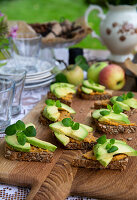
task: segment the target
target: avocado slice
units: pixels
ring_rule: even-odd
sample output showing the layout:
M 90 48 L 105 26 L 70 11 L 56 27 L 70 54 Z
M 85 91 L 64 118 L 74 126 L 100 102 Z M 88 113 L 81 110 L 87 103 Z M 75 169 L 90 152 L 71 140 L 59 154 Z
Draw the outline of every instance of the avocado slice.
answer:
M 93 128 L 89 126 L 84 124 L 80 124 L 80 126 L 84 127 L 88 132 L 89 133 L 93 131 Z
M 87 88 L 83 86 L 81 88 L 82 92 L 84 92 L 86 94 L 90 94 L 94 91 L 91 89 Z
M 97 109 L 99 110 L 95 110 L 92 114 L 92 117 L 96 119 L 98 119 L 103 116 L 99 113 L 102 111 L 110 111 L 107 109 Z
M 57 147 L 54 145 L 48 142 L 43 141 L 34 137 L 26 137 L 27 142 L 34 146 L 44 149 L 48 150 L 52 152 L 54 152 L 55 151 Z
M 124 115 L 120 113 L 121 114 L 118 114 L 111 112 L 109 115 L 103 116 L 98 119 L 100 121 L 104 121 L 104 122 L 109 120 L 109 121 L 121 123 L 126 124 L 130 124 L 130 122 L 127 115 L 124 114 Z
M 65 146 L 70 142 L 70 138 L 63 134 L 62 134 L 55 132 L 54 133 L 55 135 L 58 140 Z
M 47 118 L 52 121 L 57 121 L 59 119 L 60 115 L 60 114 L 57 107 L 55 106 L 46 106 L 43 111 L 43 116 Z
M 59 98 L 63 97 L 70 93 L 74 94 L 75 92 L 76 94 L 76 90 L 72 88 L 68 87 L 65 87 L 59 86 L 55 88 L 53 92 L 56 97 Z
M 111 103 L 114 104 L 116 103 L 119 104 L 122 109 L 128 111 L 130 110 L 130 106 L 124 103 L 124 101 L 120 102 L 121 101 L 116 101 L 116 100 L 118 96 L 113 96 L 110 100 Z
M 83 82 L 83 86 L 84 86 L 95 91 L 100 92 L 104 92 L 105 88 L 105 86 L 101 85 L 98 84 L 93 82 L 94 83 L 90 83 L 89 80 L 84 80 Z
M 54 89 L 59 86 L 60 87 L 65 87 L 74 88 L 76 87 L 72 84 L 66 83 L 53 83 L 55 84 L 51 84 L 50 86 L 50 90 L 53 94 Z
M 137 100 L 134 98 L 130 98 L 123 101 L 123 103 L 124 103 L 131 107 L 131 108 L 135 108 L 136 110 L 137 106 Z
M 7 144 L 15 149 L 15 150 L 23 152 L 29 152 L 31 148 L 30 143 L 27 143 L 26 141 L 25 145 L 20 145 L 17 140 L 16 134 L 11 136 L 6 135 L 5 138 Z
M 96 158 L 102 165 L 106 167 L 111 161 L 114 155 L 121 154 L 125 154 L 129 156 L 137 156 L 137 151 L 135 150 L 131 147 L 125 143 L 121 141 L 117 140 L 115 140 L 114 146 L 117 146 L 118 148 L 118 150 L 111 153 L 108 153 L 106 147 L 106 146 L 109 142 L 109 140 L 107 140 L 107 142 L 103 144 L 98 144 L 94 145 L 93 149 L 94 153 L 94 154 Z
M 48 126 L 52 129 L 50 130 L 54 130 L 53 131 L 61 134 L 63 134 L 77 140 L 83 140 L 86 136 L 87 138 L 88 132 L 84 127 L 80 125 L 79 129 L 78 130 L 74 130 L 70 127 L 66 127 L 61 123 L 63 122 L 55 122 L 57 123 L 53 123 Z
M 73 109 L 67 105 L 63 103 L 61 103 L 61 107 L 57 108 L 60 110 L 65 110 L 69 112 L 71 114 L 75 114 L 76 113 L 74 109 Z

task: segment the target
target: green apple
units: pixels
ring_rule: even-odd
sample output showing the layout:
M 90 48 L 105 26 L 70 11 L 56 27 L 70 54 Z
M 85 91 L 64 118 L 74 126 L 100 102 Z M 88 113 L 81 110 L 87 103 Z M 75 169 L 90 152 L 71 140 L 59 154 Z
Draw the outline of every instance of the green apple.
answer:
M 66 77 L 69 83 L 76 85 L 76 86 L 82 83 L 84 78 L 84 74 L 82 69 L 80 68 L 82 67 L 71 65 L 70 65 L 66 68 L 68 69 L 63 70 L 63 72 L 62 72 Z
M 109 65 L 102 70 L 101 71 L 99 75 L 99 82 L 100 84 L 105 86 L 109 89 L 116 90 L 120 90 L 125 84 L 125 72 L 119 65 L 113 64 L 111 64 Z
M 93 64 L 92 64 L 88 70 L 87 74 L 87 78 L 90 80 L 92 80 L 96 83 L 100 82 L 99 81 L 99 74 L 102 69 L 108 65 L 108 63 L 106 62 L 97 62 Z

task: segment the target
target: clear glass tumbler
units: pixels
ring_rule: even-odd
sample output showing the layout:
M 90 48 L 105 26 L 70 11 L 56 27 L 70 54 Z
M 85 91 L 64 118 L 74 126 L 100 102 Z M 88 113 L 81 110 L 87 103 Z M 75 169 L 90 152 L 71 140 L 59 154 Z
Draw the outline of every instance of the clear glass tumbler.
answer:
M 28 73 L 33 73 L 37 72 L 37 70 L 36 65 L 40 50 L 41 44 L 41 36 L 40 34 L 32 33 L 18 33 L 16 37 L 11 39 L 10 41 L 12 56 L 14 59 L 15 63 L 18 69 L 19 68 L 25 68 L 27 72 L 28 71 L 30 72 Z
M 26 70 L 22 69 L 17 69 L 13 67 L 14 68 L 11 68 L 9 75 L 8 72 L 5 74 L 0 73 L 4 78 L 8 78 L 14 81 L 15 83 L 15 88 L 13 101 L 12 106 L 11 115 L 16 115 L 20 113 L 21 109 L 21 99 L 22 93 L 24 86 L 26 75 Z
M 15 85 L 14 81 L 11 80 L 0 76 L 0 133 L 3 133 L 8 125 L 10 124 L 11 118 L 11 109 L 13 100 L 14 90 Z

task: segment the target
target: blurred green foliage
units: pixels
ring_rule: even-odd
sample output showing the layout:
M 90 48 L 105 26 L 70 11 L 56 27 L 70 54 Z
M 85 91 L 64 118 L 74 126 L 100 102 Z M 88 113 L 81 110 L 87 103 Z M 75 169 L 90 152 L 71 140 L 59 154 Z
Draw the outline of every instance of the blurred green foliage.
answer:
M 23 20 L 29 23 L 44 22 L 55 20 L 59 21 L 61 17 L 63 17 L 72 21 L 84 15 L 85 12 L 88 7 L 88 6 L 85 2 L 85 0 L 2 0 L 0 4 L 0 10 L 7 15 L 8 19 L 11 20 Z M 95 49 L 105 49 L 105 48 L 101 43 L 101 42 L 96 39 L 92 39 L 90 35 L 75 46 L 79 47 Z M 94 11 L 90 14 L 89 19 L 89 24 L 99 35 L 99 28 L 100 20 L 97 16 L 97 11 Z

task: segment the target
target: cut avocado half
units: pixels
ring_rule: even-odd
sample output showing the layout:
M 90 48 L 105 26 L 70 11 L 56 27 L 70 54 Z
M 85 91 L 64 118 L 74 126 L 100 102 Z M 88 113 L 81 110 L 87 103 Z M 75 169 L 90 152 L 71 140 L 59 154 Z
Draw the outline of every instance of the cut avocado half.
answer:
M 50 90 L 53 94 L 54 89 L 59 86 L 60 87 L 65 87 L 74 88 L 76 87 L 72 84 L 66 83 L 53 83 L 55 84 L 51 84 L 50 86 Z
M 94 91 L 91 89 L 87 88 L 83 86 L 81 88 L 82 92 L 84 92 L 86 94 L 90 94 Z
M 124 103 L 124 101 L 120 102 L 121 101 L 116 101 L 116 100 L 118 96 L 113 96 L 110 100 L 111 103 L 114 104 L 116 103 L 119 104 L 122 109 L 128 111 L 130 110 L 130 106 Z
M 57 147 L 54 145 L 48 142 L 43 141 L 34 137 L 26 137 L 27 142 L 36 147 L 48 150 L 52 152 L 54 152 L 55 151 Z
M 60 114 L 57 107 L 55 106 L 46 106 L 43 111 L 43 115 L 44 117 L 49 119 L 49 120 L 53 121 L 53 122 L 58 120 L 60 116 Z
M 99 110 L 95 110 L 92 114 L 92 117 L 96 119 L 98 119 L 103 116 L 99 113 L 102 111 L 110 111 L 107 109 L 97 109 Z
M 65 146 L 70 142 L 70 138 L 63 134 L 62 134 L 55 132 L 54 133 L 56 137 L 59 141 L 61 143 Z
M 102 121 L 106 122 L 109 121 L 125 124 L 130 124 L 130 122 L 128 118 L 128 116 L 124 115 L 120 113 L 121 114 L 118 114 L 111 112 L 109 115 L 103 116 L 98 119 L 98 120 L 102 122 Z
M 70 94 L 75 94 L 76 92 L 76 90 L 72 88 L 68 87 L 65 87 L 59 86 L 55 88 L 53 92 L 56 97 L 59 98 L 66 96 L 66 95 L 72 93 Z
M 117 140 L 115 141 L 114 146 L 117 146 L 118 148 L 118 150 L 111 153 L 108 153 L 106 147 L 106 146 L 109 142 L 109 140 L 107 140 L 107 142 L 103 144 L 98 144 L 94 145 L 93 149 L 94 153 L 94 154 L 96 158 L 102 165 L 106 167 L 111 161 L 114 155 L 121 154 L 125 154 L 129 156 L 137 156 L 137 151 L 133 149 L 133 148 L 121 141 Z
M 65 110 L 69 112 L 71 114 L 75 114 L 76 113 L 74 109 L 73 109 L 67 105 L 63 103 L 61 103 L 61 107 L 57 108 L 60 110 Z
M 25 145 L 20 145 L 17 140 L 16 134 L 11 136 L 6 135 L 5 138 L 7 144 L 15 149 L 15 150 L 23 152 L 29 152 L 31 148 L 30 143 L 27 143 L 26 141 Z
M 72 130 L 72 128 L 70 127 L 66 127 L 61 123 L 63 122 L 58 122 L 54 123 L 49 125 L 49 126 L 51 129 L 52 130 L 55 132 L 62 134 L 63 134 L 77 140 L 84 140 L 85 136 L 86 138 L 88 134 L 88 132 L 84 127 L 80 125 L 79 129 L 77 130 Z
M 137 106 L 137 100 L 134 98 L 130 98 L 128 99 L 123 101 L 123 103 L 124 103 L 132 108 L 135 108 L 136 110 Z
M 98 84 L 93 82 L 94 83 L 90 83 L 88 80 L 84 80 L 83 82 L 83 86 L 84 86 L 95 91 L 100 92 L 104 92 L 105 88 L 105 86 L 101 85 Z

